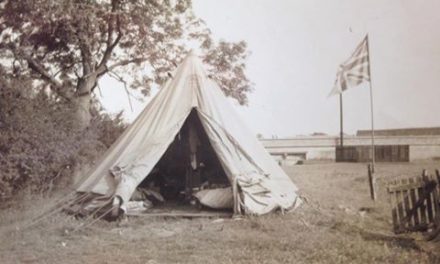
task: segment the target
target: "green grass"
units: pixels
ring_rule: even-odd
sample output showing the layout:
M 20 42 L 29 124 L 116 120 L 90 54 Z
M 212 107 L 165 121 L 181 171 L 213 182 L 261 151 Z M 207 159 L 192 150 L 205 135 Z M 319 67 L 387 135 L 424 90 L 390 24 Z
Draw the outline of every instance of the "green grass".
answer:
M 366 166 L 362 164 L 329 164 L 308 164 L 284 168 L 299 187 L 306 201 L 298 210 L 283 216 L 276 214 L 259 217 L 247 217 L 240 220 L 226 219 L 221 222 L 215 222 L 211 219 L 167 219 L 144 217 L 128 218 L 116 223 L 100 221 L 88 228 L 73 232 L 82 222 L 64 214 L 56 214 L 33 227 L 26 229 L 20 229 L 28 220 L 45 209 L 50 208 L 53 198 L 28 197 L 0 211 L 0 258 L 2 263 L 440 263 L 438 242 L 425 242 L 416 235 L 405 235 L 395 236 L 392 232 L 387 198 L 382 188 L 378 202 L 369 201 Z M 438 162 L 403 164 L 378 164 L 377 173 L 380 183 L 398 176 L 414 176 L 420 174 L 423 168 L 433 169 L 440 166 Z

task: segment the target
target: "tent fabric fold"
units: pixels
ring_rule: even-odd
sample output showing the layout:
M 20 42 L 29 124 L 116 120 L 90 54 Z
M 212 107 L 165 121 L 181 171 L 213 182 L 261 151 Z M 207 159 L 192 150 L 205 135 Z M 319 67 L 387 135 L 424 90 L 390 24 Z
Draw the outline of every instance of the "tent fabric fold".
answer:
M 121 207 L 124 211 L 124 203 L 128 202 L 138 185 L 146 178 L 174 140 L 192 110 L 195 109 L 203 127 L 227 177 L 231 184 L 237 183 L 240 197 L 240 201 L 245 213 L 260 215 L 277 209 L 288 210 L 299 205 L 300 201 L 297 195 L 297 187 L 267 152 L 251 131 L 241 121 L 217 84 L 207 76 L 199 59 L 195 54 L 190 53 L 176 70 L 173 76 L 158 93 L 135 120 L 105 154 L 90 173 L 86 179 L 76 190 L 81 193 L 88 192 L 109 197 L 119 196 L 122 202 Z

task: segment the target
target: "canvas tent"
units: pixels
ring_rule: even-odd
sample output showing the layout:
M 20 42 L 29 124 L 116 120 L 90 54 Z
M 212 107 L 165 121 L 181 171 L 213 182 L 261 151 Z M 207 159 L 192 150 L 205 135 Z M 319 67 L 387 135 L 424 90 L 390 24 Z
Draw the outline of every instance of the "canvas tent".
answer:
M 75 204 L 77 210 L 112 201 L 119 200 L 118 205 L 122 211 L 127 210 L 125 206 L 139 185 L 151 175 L 154 168 L 163 161 L 170 151 L 179 147 L 178 142 L 182 137 L 182 132 L 190 141 L 188 156 L 194 155 L 194 145 L 209 146 L 210 152 L 218 165 L 217 170 L 221 170 L 226 180 L 232 187 L 231 198 L 234 202 L 234 213 L 264 214 L 278 209 L 289 210 L 299 205 L 300 201 L 296 193 L 297 187 L 266 151 L 258 140 L 244 125 L 237 115 L 219 87 L 206 73 L 199 58 L 191 52 L 174 72 L 173 76 L 156 95 L 137 118 L 111 147 L 76 190 L 78 194 L 94 194 L 93 199 L 87 198 Z M 201 139 L 190 140 L 195 135 Z M 189 156 L 189 161 L 194 163 L 194 158 Z M 192 133 L 193 129 L 198 129 L 197 133 Z

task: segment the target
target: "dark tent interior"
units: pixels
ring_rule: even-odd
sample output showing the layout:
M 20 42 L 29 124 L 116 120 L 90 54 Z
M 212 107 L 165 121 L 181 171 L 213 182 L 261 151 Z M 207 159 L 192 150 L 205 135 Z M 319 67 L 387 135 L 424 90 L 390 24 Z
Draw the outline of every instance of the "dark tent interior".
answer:
M 205 189 L 215 189 L 224 188 L 230 186 L 229 181 L 213 148 L 198 116 L 196 109 L 193 109 L 185 121 L 180 131 L 175 138 L 159 161 L 151 172 L 139 186 L 138 190 L 145 188 L 159 193 L 163 200 L 147 195 L 148 199 L 152 200 L 153 204 L 160 207 L 167 206 L 198 205 L 200 208 L 200 205 L 193 195 L 197 191 Z

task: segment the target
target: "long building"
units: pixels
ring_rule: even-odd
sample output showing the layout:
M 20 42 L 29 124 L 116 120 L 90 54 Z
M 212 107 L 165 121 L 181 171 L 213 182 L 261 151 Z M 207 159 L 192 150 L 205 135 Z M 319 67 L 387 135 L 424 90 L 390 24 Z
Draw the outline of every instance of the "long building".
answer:
M 297 136 L 297 137 L 281 139 L 261 139 L 263 144 L 270 154 L 282 163 L 295 163 L 299 160 L 336 160 L 337 147 L 341 144 L 338 136 Z M 389 131 L 383 130 L 375 136 L 375 145 L 379 147 L 375 150 L 388 146 L 390 147 L 394 146 L 406 148 L 408 161 L 427 159 L 440 159 L 440 128 L 426 128 L 422 129 L 394 129 Z M 359 131 L 358 135 L 344 136 L 344 147 L 355 147 L 364 148 L 371 145 L 371 136 L 369 136 L 370 131 Z M 386 150 L 384 156 L 392 155 L 390 150 L 390 155 Z

